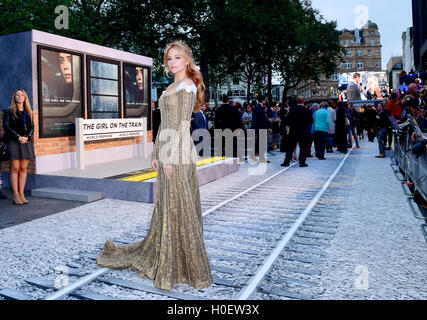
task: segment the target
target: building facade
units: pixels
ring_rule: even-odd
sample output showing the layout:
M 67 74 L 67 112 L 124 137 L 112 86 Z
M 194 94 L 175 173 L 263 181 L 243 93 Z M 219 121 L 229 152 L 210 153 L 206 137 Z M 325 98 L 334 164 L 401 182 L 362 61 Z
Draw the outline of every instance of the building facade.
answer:
M 403 67 L 403 61 L 402 56 L 398 56 L 400 57 L 391 57 L 388 63 L 387 64 L 387 74 L 389 85 L 390 83 L 390 88 L 394 89 L 398 89 L 399 85 L 399 79 L 401 71 L 402 73 Z
M 402 33 L 402 49 L 403 54 L 402 59 L 403 65 L 403 69 L 406 73 L 410 73 L 412 71 L 410 70 L 415 70 L 414 59 L 414 55 L 413 34 L 413 28 L 411 27 L 406 30 L 406 31 Z
M 312 101 L 312 102 L 330 99 L 337 99 L 339 90 L 339 74 L 366 71 L 381 71 L 382 67 L 381 48 L 381 36 L 377 25 L 371 21 L 367 21 L 364 26 L 360 29 L 349 30 L 345 29 L 340 32 L 340 45 L 346 50 L 342 57 L 341 61 L 337 61 L 337 69 L 335 74 L 328 78 L 322 75 L 318 83 L 312 80 L 306 81 L 299 84 L 293 92 L 288 92 L 288 97 L 296 95 L 301 95 L 305 97 L 307 101 Z
M 422 71 L 427 70 L 427 0 L 412 0 L 413 25 L 414 63 L 416 71 Z

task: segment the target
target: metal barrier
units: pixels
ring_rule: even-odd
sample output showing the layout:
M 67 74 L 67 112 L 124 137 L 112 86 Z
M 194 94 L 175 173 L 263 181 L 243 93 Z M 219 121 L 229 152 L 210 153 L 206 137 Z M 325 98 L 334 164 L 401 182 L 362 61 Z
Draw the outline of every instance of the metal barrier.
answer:
M 425 147 L 427 144 L 427 137 L 420 129 L 415 119 L 409 115 L 408 120 L 401 124 L 396 125 L 393 131 L 395 139 L 394 147 L 396 163 L 400 169 L 406 180 L 414 183 L 414 191 L 418 191 L 421 196 L 427 201 L 427 154 Z M 412 134 L 415 132 L 417 136 L 417 142 L 412 142 Z

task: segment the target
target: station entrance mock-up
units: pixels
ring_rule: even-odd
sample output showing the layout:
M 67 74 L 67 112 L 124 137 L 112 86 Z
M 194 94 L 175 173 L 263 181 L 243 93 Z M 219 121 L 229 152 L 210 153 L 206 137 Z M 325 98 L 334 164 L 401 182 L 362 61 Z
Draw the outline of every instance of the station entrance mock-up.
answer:
M 111 161 L 148 156 L 141 147 L 143 139 L 150 141 L 148 151 L 152 150 L 151 127 L 151 73 L 153 62 L 152 58 L 35 30 L 0 36 L 0 81 L 2 85 L 0 89 L 0 110 L 8 107 L 14 91 L 19 88 L 24 89 L 27 93 L 34 112 L 34 120 L 35 128 L 33 140 L 35 149 L 36 159 L 30 165 L 30 176 L 34 174 L 45 174 L 51 172 L 76 168 L 77 164 L 75 128 L 75 119 L 113 119 L 146 118 L 147 130 L 145 136 L 127 137 L 117 139 L 94 141 L 85 144 L 85 157 L 87 165 Z M 7 163 L 3 163 L 3 167 L 8 171 Z
M 8 108 L 15 89 L 22 88 L 27 92 L 33 110 L 34 130 L 33 140 L 36 158 L 30 162 L 26 188 L 34 196 L 83 201 L 105 197 L 130 201 L 153 202 L 155 190 L 156 172 L 151 169 L 151 155 L 153 148 L 151 124 L 152 96 L 156 97 L 152 87 L 152 58 L 35 30 L 0 36 L 0 109 Z M 239 167 L 238 159 L 213 157 L 197 161 L 197 173 L 200 186 L 237 171 Z M 9 162 L 2 162 L 3 188 L 9 189 Z M 0 120 L 0 135 L 3 128 Z

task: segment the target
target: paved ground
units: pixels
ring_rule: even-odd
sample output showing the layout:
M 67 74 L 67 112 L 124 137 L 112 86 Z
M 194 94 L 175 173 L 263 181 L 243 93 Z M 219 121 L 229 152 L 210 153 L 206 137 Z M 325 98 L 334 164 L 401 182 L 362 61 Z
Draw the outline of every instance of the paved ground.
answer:
M 339 229 L 328 250 L 328 258 L 321 275 L 323 280 L 318 291 L 317 299 L 427 299 L 427 281 L 425 275 L 425 267 L 427 263 L 427 245 L 420 229 L 420 220 L 415 219 L 409 209 L 407 200 L 399 181 L 395 177 L 390 166 L 390 158 L 382 159 L 373 158 L 378 152 L 376 143 L 370 143 L 365 140 L 361 144 L 362 148 L 354 150 L 339 174 L 349 177 L 351 187 L 343 206 L 339 208 L 340 224 Z M 0 257 L 0 288 L 9 287 L 19 288 L 18 283 L 30 276 L 48 274 L 51 268 L 67 262 L 80 251 L 92 251 L 109 237 L 113 238 L 134 230 L 136 226 L 148 225 L 152 214 L 153 204 L 107 199 L 88 204 L 68 203 L 72 208 L 65 208 L 65 202 L 55 204 L 49 200 L 33 199 L 31 204 L 19 207 L 24 218 L 36 220 L 22 223 L 9 227 L 4 227 L 0 232 L 0 245 L 2 253 Z M 200 187 L 202 202 L 207 200 L 215 193 L 225 191 L 229 188 L 248 183 L 248 176 L 255 171 L 247 165 L 242 165 L 240 171 Z M 276 172 L 281 169 L 280 164 L 283 160 L 283 154 L 276 153 L 268 167 L 268 173 Z M 296 168 L 309 176 L 320 162 L 314 158 L 310 158 L 308 168 Z M 8 201 L 0 203 L 1 215 L 8 210 L 19 210 Z M 44 217 L 37 219 L 37 213 L 47 212 L 45 208 L 52 208 Z M 329 164 L 327 159 L 322 165 Z M 63 212 L 52 214 L 56 210 Z M 340 183 L 338 178 L 335 185 Z
M 371 143 L 364 140 L 361 149 L 356 149 L 343 168 L 340 175 L 346 175 L 351 177 L 351 188 L 340 215 L 341 221 L 338 231 L 328 250 L 328 261 L 322 273 L 322 293 L 318 298 L 327 299 L 427 299 L 427 279 L 426 275 L 427 257 L 427 244 L 420 228 L 422 221 L 414 218 L 400 182 L 396 179 L 390 166 L 391 161 L 389 157 L 382 159 L 373 158 L 379 152 L 377 143 Z
M 49 199 L 35 197 L 31 197 L 26 195 L 27 199 L 30 203 L 26 205 L 14 205 L 12 202 L 12 195 L 6 191 L 2 191 L 8 196 L 8 199 L 0 199 L 0 229 L 6 228 L 40 218 L 71 209 L 83 205 L 84 203 L 63 200 Z

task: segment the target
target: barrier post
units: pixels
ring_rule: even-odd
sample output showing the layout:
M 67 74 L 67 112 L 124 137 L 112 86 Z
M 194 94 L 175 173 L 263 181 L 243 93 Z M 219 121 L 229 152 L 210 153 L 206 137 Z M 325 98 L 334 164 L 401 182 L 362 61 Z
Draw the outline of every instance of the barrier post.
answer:
M 144 117 L 143 120 L 143 134 L 141 137 L 141 148 L 142 156 L 143 158 L 147 158 L 147 117 Z
M 83 118 L 76 118 L 76 123 L 75 127 L 76 133 L 76 155 L 77 167 L 80 169 L 85 169 L 84 156 L 84 146 L 83 125 Z

